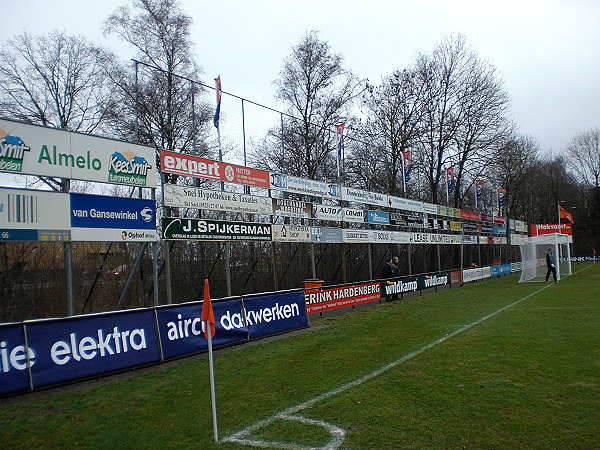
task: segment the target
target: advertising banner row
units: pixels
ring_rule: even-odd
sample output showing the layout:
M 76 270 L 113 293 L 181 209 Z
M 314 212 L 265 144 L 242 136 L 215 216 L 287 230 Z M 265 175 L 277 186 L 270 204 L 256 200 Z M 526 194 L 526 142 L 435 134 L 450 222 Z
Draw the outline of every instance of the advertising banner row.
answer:
M 0 188 L 0 241 L 133 241 L 140 242 L 158 240 L 156 228 L 156 208 L 154 200 L 44 191 Z
M 426 274 L 402 277 L 347 286 L 331 287 L 325 287 L 317 289 L 307 290 L 304 295 L 308 314 L 313 314 L 385 299 L 395 299 L 400 298 L 404 295 L 441 286 L 449 286 L 463 282 L 471 282 L 519 271 L 521 270 L 520 263 L 516 265 L 506 264 L 488 267 L 476 268 L 459 271 Z
M 202 301 L 182 304 L 60 319 L 34 321 L 0 326 L 0 395 L 39 388 L 159 362 L 207 350 L 207 341 L 204 336 L 201 319 Z M 220 347 L 309 326 L 303 290 L 268 294 L 259 294 L 213 301 L 213 308 L 216 325 L 216 333 L 213 339 L 213 347 Z
M 211 240 L 222 241 L 231 240 L 260 241 L 332 243 L 385 243 L 408 244 L 444 244 L 449 245 L 472 244 L 506 244 L 506 237 L 455 235 L 436 233 L 422 233 L 380 230 L 349 229 L 322 227 L 314 227 L 306 225 L 278 224 L 187 218 L 162 218 L 163 232 L 163 238 L 169 240 Z
M 426 228 L 440 230 L 506 234 L 506 227 L 490 224 L 464 223 L 458 221 L 438 219 L 427 215 L 437 214 L 437 210 L 433 212 L 394 213 L 318 204 L 298 200 L 275 198 L 192 187 L 167 184 L 164 187 L 164 204 L 169 207 L 201 209 L 237 213 L 242 213 L 262 215 L 269 215 L 340 222 L 357 223 L 367 223 L 377 225 L 393 225 L 418 228 Z M 397 207 L 406 206 L 396 203 Z
M 335 184 L 306 179 L 284 174 L 270 172 L 168 151 L 161 151 L 161 168 L 163 172 L 216 181 L 233 183 L 309 196 L 313 196 L 331 200 L 359 203 L 413 212 L 486 222 L 504 227 L 506 223 L 504 218 L 490 216 L 479 213 L 383 194 L 342 186 Z M 165 205 L 175 207 L 188 207 L 210 209 L 211 201 L 216 198 L 208 190 L 172 185 L 165 185 Z M 331 211 L 317 210 L 314 217 L 324 220 L 340 220 L 353 221 L 341 212 L 336 212 L 333 206 Z M 252 211 L 246 211 L 248 205 L 244 205 L 240 211 L 240 205 L 227 205 L 234 211 L 260 214 L 258 203 Z M 305 212 L 297 211 L 298 217 L 309 217 L 308 206 Z M 224 194 L 223 198 L 233 196 L 240 198 L 239 194 Z M 265 208 L 274 208 L 266 203 Z M 218 205 L 212 202 L 213 207 Z

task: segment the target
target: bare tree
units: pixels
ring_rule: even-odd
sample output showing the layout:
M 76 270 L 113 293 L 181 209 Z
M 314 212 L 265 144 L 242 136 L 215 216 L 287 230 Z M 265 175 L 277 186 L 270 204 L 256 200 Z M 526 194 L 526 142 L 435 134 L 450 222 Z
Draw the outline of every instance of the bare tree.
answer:
M 471 63 L 472 54 L 467 51 L 464 37 L 460 36 L 455 39 L 445 39 L 440 43 L 431 56 L 422 54 L 418 56 L 416 66 L 417 80 L 425 86 L 425 106 L 421 122 L 421 131 L 414 160 L 414 168 L 420 171 L 428 182 L 428 200 L 438 203 L 445 168 L 450 160 L 450 152 L 463 114 L 460 101 L 460 89 Z
M 402 158 L 403 152 L 409 149 L 418 136 L 419 124 L 423 110 L 423 84 L 415 83 L 415 72 L 411 69 L 406 69 L 402 71 L 397 70 L 383 80 L 380 86 L 375 87 L 367 85 L 367 89 L 363 95 L 363 105 L 367 113 L 366 123 L 361 137 L 363 141 L 368 142 L 371 148 L 365 153 L 363 147 L 359 145 L 353 155 L 355 159 L 351 167 L 355 177 L 359 180 L 373 179 L 377 181 L 378 190 L 389 193 L 393 195 L 406 194 L 403 188 Z
M 205 143 L 210 114 L 208 106 L 197 98 L 201 70 L 193 61 L 189 30 L 192 19 L 183 12 L 177 0 L 132 0 L 131 5 L 118 8 L 105 22 L 105 34 L 114 33 L 136 50 L 135 58 L 142 64 L 136 64 L 137 74 L 127 65 L 116 65 L 108 68 L 107 73 L 118 87 L 123 99 L 120 109 L 113 110 L 112 119 L 115 127 L 132 136 L 135 130 L 137 106 L 137 121 L 140 141 L 153 146 L 158 150 L 189 152 L 205 155 L 210 151 Z
M 511 131 L 511 123 L 507 120 L 509 101 L 508 95 L 502 88 L 494 67 L 480 60 L 474 55 L 463 83 L 459 89 L 461 116 L 454 138 L 454 146 L 451 150 L 451 164 L 455 170 L 454 207 L 461 207 L 466 196 L 478 177 L 493 160 L 498 150 L 505 142 Z
M 285 60 L 279 77 L 275 82 L 277 89 L 276 97 L 284 103 L 287 115 L 282 115 L 282 128 L 272 130 L 265 149 L 252 156 L 256 164 L 263 167 L 313 179 L 333 179 L 336 171 L 335 160 L 332 156 L 332 151 L 335 147 L 335 125 L 345 120 L 346 109 L 356 94 L 358 83 L 352 73 L 343 67 L 343 59 L 341 55 L 332 53 L 328 43 L 320 40 L 317 32 L 311 32 L 306 34 Z
M 538 183 L 534 181 L 540 173 L 540 168 L 538 156 L 539 152 L 539 144 L 533 137 L 513 135 L 501 146 L 495 151 L 496 155 L 492 164 L 488 167 L 485 175 L 493 195 L 488 196 L 495 202 L 496 188 L 501 187 L 506 188 L 505 203 L 505 211 L 508 217 L 516 217 L 532 221 L 535 217 L 539 217 L 537 199 L 547 191 L 547 184 Z
M 106 120 L 106 113 L 115 100 L 110 84 L 104 75 L 102 66 L 113 57 L 108 53 L 93 45 L 80 36 L 71 36 L 59 31 L 55 31 L 45 36 L 34 36 L 25 32 L 11 39 L 0 51 L 0 58 L 3 62 L 0 66 L 0 115 L 30 123 L 74 131 L 90 133 L 96 132 Z
M 566 161 L 569 167 L 577 177 L 578 181 L 588 188 L 600 189 L 600 128 L 597 127 L 580 134 L 572 139 L 567 148 L 567 155 L 568 157 Z

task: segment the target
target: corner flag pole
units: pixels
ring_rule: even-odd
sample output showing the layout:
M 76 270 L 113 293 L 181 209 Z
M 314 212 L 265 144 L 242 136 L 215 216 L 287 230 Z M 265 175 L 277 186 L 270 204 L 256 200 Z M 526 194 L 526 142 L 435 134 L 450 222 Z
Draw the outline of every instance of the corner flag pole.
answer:
M 214 366 L 213 357 L 212 338 L 215 333 L 215 324 L 214 315 L 210 298 L 208 279 L 205 279 L 204 293 L 204 297 L 202 309 L 201 319 L 205 326 L 204 330 L 205 336 L 208 340 L 209 362 L 209 373 L 211 393 L 212 416 L 213 422 L 214 442 L 218 442 L 218 428 L 217 415 L 216 396 L 214 374 Z

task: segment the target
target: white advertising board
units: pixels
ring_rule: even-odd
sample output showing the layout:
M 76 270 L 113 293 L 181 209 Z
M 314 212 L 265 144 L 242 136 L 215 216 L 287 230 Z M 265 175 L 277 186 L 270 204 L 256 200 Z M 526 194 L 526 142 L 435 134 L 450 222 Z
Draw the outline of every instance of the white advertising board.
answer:
M 165 206 L 173 207 L 202 209 L 255 214 L 272 215 L 273 211 L 271 198 L 230 192 L 209 190 L 200 188 L 182 186 L 170 184 L 165 184 L 163 194 Z
M 10 189 L 0 189 L 0 229 L 27 229 L 68 230 L 70 226 L 70 198 L 68 193 L 32 190 Z
M 313 219 L 336 221 L 342 221 L 343 217 L 343 209 L 342 207 L 317 204 L 313 204 Z
M 342 200 L 380 206 L 384 207 L 388 206 L 388 202 L 387 195 L 383 194 L 366 191 L 359 189 L 349 188 L 342 185 Z
M 310 227 L 308 226 L 285 224 L 273 224 L 272 227 L 272 238 L 274 241 L 287 242 L 311 242 Z
M 84 180 L 97 182 L 156 188 L 156 156 L 153 148 L 115 140 L 0 119 L 0 171 L 18 174 L 26 174 Z

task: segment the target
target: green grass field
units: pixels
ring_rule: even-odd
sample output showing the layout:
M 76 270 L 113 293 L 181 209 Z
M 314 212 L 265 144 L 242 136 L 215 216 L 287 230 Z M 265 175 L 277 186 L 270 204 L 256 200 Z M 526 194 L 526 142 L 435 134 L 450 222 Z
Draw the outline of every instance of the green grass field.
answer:
M 310 332 L 214 355 L 220 438 L 226 438 L 256 424 L 264 424 L 241 437 L 244 443 L 254 440 L 277 442 L 296 448 L 325 446 L 329 441 L 344 448 L 600 448 L 600 265 L 574 264 L 574 274 L 557 284 L 518 284 L 516 275 L 496 279 L 413 299 L 381 305 L 317 321 L 325 326 Z M 44 447 L 163 448 L 167 447 L 246 448 L 241 443 L 213 442 L 207 359 L 198 359 L 140 374 L 67 393 L 23 397 L 0 404 L 0 440 L 3 448 Z M 325 427 L 332 425 L 340 434 L 336 440 Z

